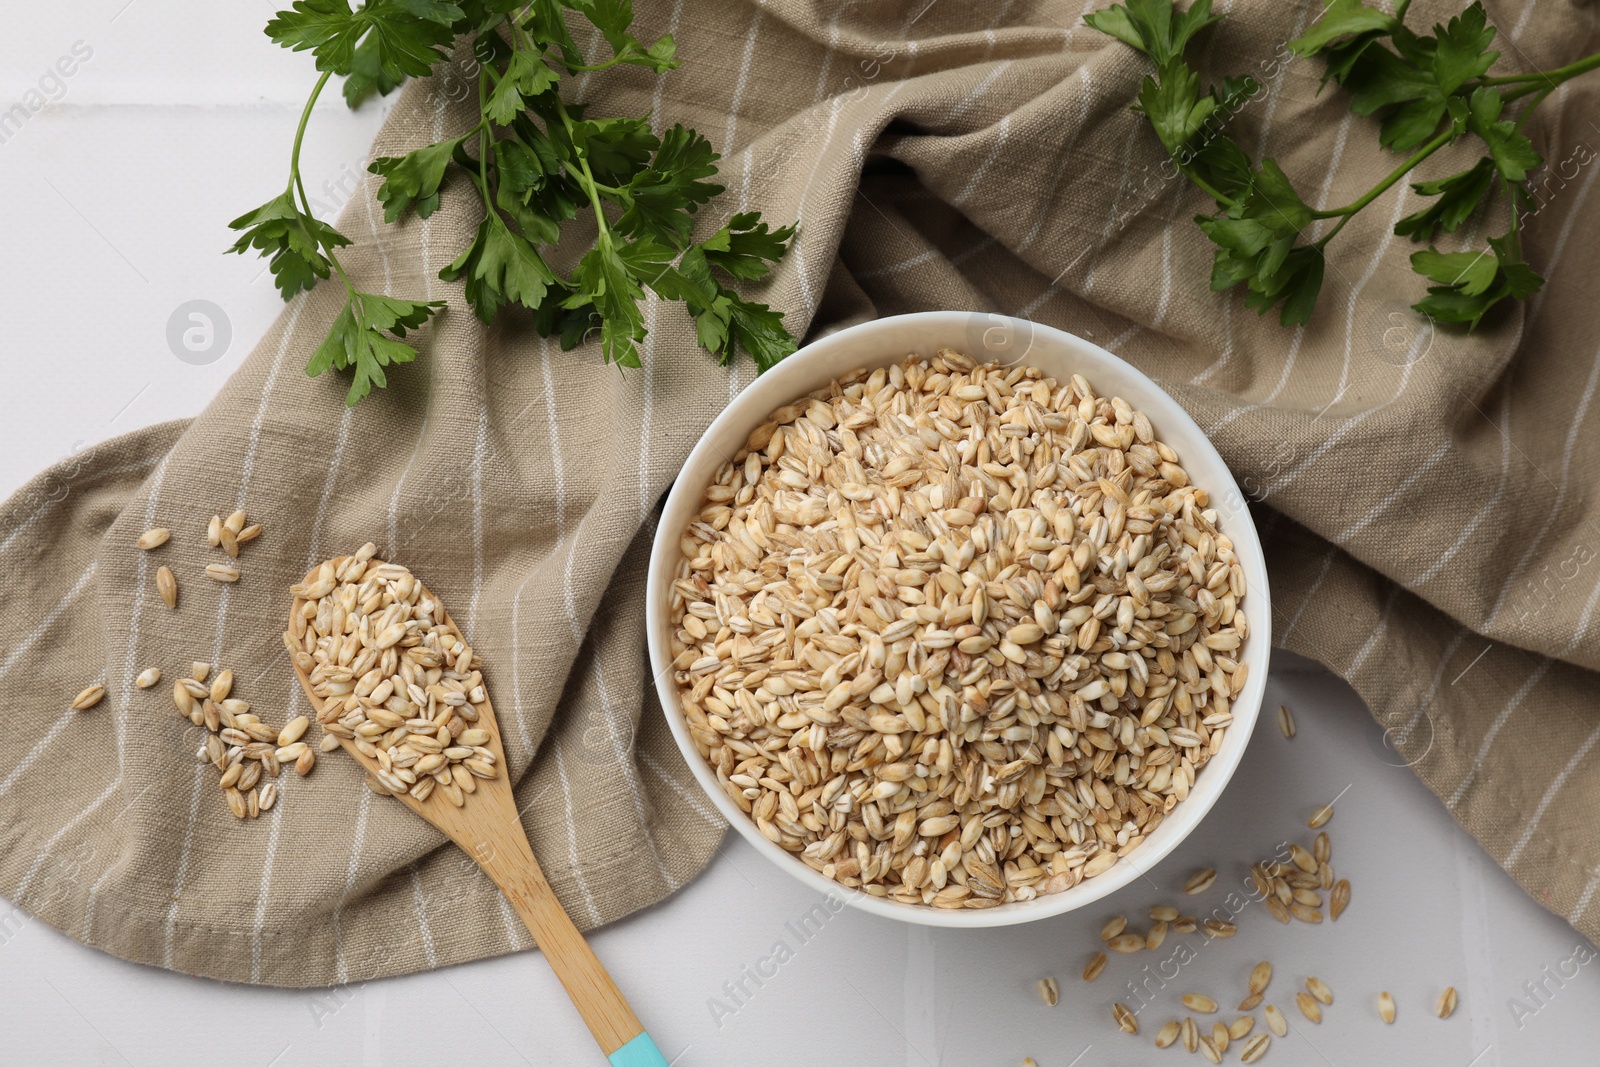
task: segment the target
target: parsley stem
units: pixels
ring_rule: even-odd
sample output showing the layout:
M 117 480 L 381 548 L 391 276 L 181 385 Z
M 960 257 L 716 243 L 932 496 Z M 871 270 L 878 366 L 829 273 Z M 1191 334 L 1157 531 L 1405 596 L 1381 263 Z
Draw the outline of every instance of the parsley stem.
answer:
M 315 85 L 302 112 L 292 146 L 289 183 L 285 193 L 292 199 L 298 193 L 300 204 L 297 210 L 297 222 L 306 238 L 315 247 L 320 247 L 327 258 L 338 274 L 347 291 L 350 300 L 360 302 L 358 294 L 332 247 L 313 233 L 306 222 L 306 218 L 314 218 L 304 186 L 300 168 L 300 157 L 303 140 L 314 106 L 332 74 L 330 70 L 324 72 Z
M 578 153 L 578 163 L 582 173 L 573 175 L 584 187 L 590 201 L 596 220 L 599 240 L 603 243 L 610 243 L 609 228 L 599 195 L 598 183 L 594 179 L 586 153 Z M 566 130 L 568 139 L 572 137 L 574 125 L 564 103 L 558 98 L 556 102 L 556 109 Z
M 314 106 L 332 74 L 331 70 L 324 72 L 315 85 L 303 109 L 293 142 L 291 155 L 290 176 L 286 193 L 292 194 L 296 183 L 299 178 L 299 163 L 303 140 Z
M 1340 218 L 1331 231 L 1317 242 L 1319 246 L 1324 245 L 1341 229 L 1349 218 L 1364 208 L 1437 150 L 1450 142 L 1452 135 L 1452 129 L 1446 129 L 1418 150 L 1377 185 L 1351 204 L 1342 208 L 1312 211 L 1313 218 Z
M 1521 87 L 1512 93 L 1505 94 L 1505 99 L 1509 101 L 1536 91 L 1545 86 L 1552 89 L 1572 78 L 1600 67 L 1600 52 L 1573 63 L 1547 71 L 1537 71 L 1524 74 L 1482 78 L 1479 84 L 1488 86 L 1505 85 L 1517 85 Z

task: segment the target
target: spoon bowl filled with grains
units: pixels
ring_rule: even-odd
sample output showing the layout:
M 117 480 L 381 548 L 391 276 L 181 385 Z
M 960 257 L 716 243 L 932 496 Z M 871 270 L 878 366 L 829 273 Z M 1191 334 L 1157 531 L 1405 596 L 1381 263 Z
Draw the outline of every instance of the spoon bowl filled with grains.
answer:
M 705 432 L 668 496 L 652 550 L 646 622 L 655 686 L 682 754 L 717 809 L 762 853 L 806 883 L 870 912 L 929 925 L 990 927 L 1058 915 L 1104 897 L 1151 869 L 1205 817 L 1238 765 L 1262 701 L 1270 642 L 1270 603 L 1260 545 L 1242 496 L 1220 455 L 1176 402 L 1132 365 L 1065 331 L 1000 316 L 938 311 L 885 318 L 840 331 L 797 352 L 742 392 Z

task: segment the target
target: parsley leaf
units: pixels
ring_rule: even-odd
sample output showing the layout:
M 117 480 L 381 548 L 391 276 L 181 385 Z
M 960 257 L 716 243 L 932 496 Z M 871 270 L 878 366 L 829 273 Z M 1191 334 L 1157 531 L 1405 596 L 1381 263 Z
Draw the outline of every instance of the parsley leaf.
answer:
M 1465 325 L 1474 329 L 1489 310 L 1505 299 L 1524 300 L 1542 288 L 1543 278 L 1522 261 L 1518 237 L 1514 233 L 1489 240 L 1490 248 L 1482 252 L 1441 254 L 1431 250 L 1412 254 L 1413 268 L 1441 284 L 1429 288 L 1427 297 L 1415 305 L 1415 309 L 1441 322 Z
M 1170 0 L 1128 0 L 1127 5 L 1118 4 L 1083 17 L 1086 24 L 1121 40 L 1152 58 L 1158 67 L 1164 67 L 1172 60 L 1181 56 L 1190 39 L 1203 28 L 1220 20 L 1221 16 L 1210 15 L 1211 0 L 1196 0 L 1186 11 L 1176 12 Z
M 330 260 L 322 250 L 349 245 L 350 240 L 330 226 L 300 212 L 295 205 L 291 193 L 286 192 L 230 222 L 229 228 L 244 231 L 228 252 L 242 254 L 252 249 L 269 257 L 269 268 L 285 301 L 300 292 L 311 289 L 318 279 L 328 279 L 331 269 Z
M 426 75 L 435 61 L 446 57 L 441 47 L 453 40 L 452 22 L 463 14 L 458 5 L 430 0 L 374 0 L 353 11 L 347 0 L 294 0 L 291 9 L 279 12 L 266 28 L 267 35 L 277 43 L 296 51 L 313 50 L 318 69 L 344 75 L 354 72 L 357 42 L 370 32 L 370 51 L 362 59 L 366 77 L 397 83 L 405 77 Z
M 306 369 L 308 375 L 315 377 L 332 370 L 354 370 L 353 378 L 345 403 L 352 407 L 371 392 L 372 386 L 385 387 L 387 383 L 384 367 L 413 361 L 417 353 L 413 347 L 395 339 L 420 326 L 440 308 L 445 306 L 443 301 L 411 302 L 352 290 L 326 338 L 314 353 Z
M 1289 44 L 1291 50 L 1300 56 L 1311 56 L 1329 49 L 1335 41 L 1356 35 L 1369 41 L 1376 38 L 1371 34 L 1388 32 L 1396 23 L 1394 17 L 1378 9 L 1367 6 L 1358 0 L 1330 0 L 1323 12 L 1306 32 Z
M 556 72 L 545 63 L 540 54 L 520 49 L 511 55 L 506 72 L 497 83 L 482 112 L 492 122 L 502 126 L 511 124 L 530 104 L 531 99 L 549 91 L 559 81 Z
M 1486 157 L 1466 171 L 1437 180 L 1413 183 L 1413 189 L 1418 195 L 1439 198 L 1427 207 L 1400 220 L 1394 228 L 1395 235 L 1411 237 L 1415 240 L 1432 240 L 1439 231 L 1454 232 L 1472 215 L 1488 192 L 1495 176 L 1494 162 Z
M 463 279 L 467 299 L 483 322 L 491 322 L 501 306 L 509 302 L 535 309 L 543 300 L 556 276 L 527 238 L 513 232 L 495 212 L 491 211 L 480 224 L 473 241 L 439 276 L 446 281 Z
M 469 135 L 416 149 L 402 157 L 381 157 L 372 161 L 368 170 L 385 178 L 377 193 L 377 199 L 385 205 L 385 221 L 392 223 L 401 217 L 409 207 L 414 206 L 419 217 L 428 218 L 440 203 L 439 189 L 452 156 Z
M 1499 119 L 1504 103 L 1502 96 L 1494 88 L 1480 87 L 1473 92 L 1469 104 L 1468 126 L 1488 145 L 1494 166 L 1508 182 L 1520 182 L 1543 162 L 1542 156 L 1534 149 L 1530 140 L 1516 131 L 1513 122 Z
M 687 245 L 694 215 L 698 208 L 723 191 L 723 186 L 702 180 L 716 175 L 718 155 L 708 140 L 694 131 L 676 125 L 665 132 L 650 164 L 633 175 L 627 185 L 627 206 L 615 227 L 624 234 L 649 234 L 677 246 Z

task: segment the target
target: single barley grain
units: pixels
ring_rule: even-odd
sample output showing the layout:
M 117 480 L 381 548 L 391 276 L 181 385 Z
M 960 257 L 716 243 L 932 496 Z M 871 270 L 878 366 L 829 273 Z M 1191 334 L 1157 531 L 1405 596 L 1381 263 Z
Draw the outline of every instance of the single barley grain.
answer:
M 248 804 L 240 791 L 232 787 L 224 789 L 225 799 L 230 810 L 236 818 L 243 820 L 248 817 Z
M 1186 1051 L 1192 1053 L 1197 1050 L 1199 1038 L 1198 1028 L 1192 1017 L 1185 1017 L 1180 1027 L 1180 1042 Z
M 1118 915 L 1107 921 L 1102 928 L 1099 935 L 1101 940 L 1109 943 L 1124 932 L 1128 923 L 1124 916 Z
M 1036 987 L 1041 998 L 1046 1005 L 1052 1007 L 1056 1006 L 1059 1000 L 1059 987 L 1056 979 L 1049 977 L 1038 979 Z
M 1396 1007 L 1394 999 L 1389 992 L 1385 991 L 1380 993 L 1378 1000 L 1378 1010 L 1381 1018 L 1387 1024 L 1391 1024 L 1395 1021 L 1396 1013 Z
M 1213 1025 L 1210 1037 L 1212 1044 L 1220 1054 L 1225 1054 L 1231 1041 L 1228 1025 L 1221 1021 L 1217 1021 Z
M 228 767 L 221 777 L 219 784 L 224 790 L 235 786 L 240 780 L 244 772 L 244 767 L 242 763 L 235 763 Z
M 256 539 L 261 535 L 262 527 L 260 524 L 251 524 L 241 529 L 236 536 L 236 543 L 242 545 Z
M 1458 995 L 1454 986 L 1447 986 L 1440 995 L 1436 1003 L 1436 1012 L 1439 1018 L 1445 1019 L 1451 1016 L 1457 1007 Z
M 1206 1060 L 1213 1064 L 1220 1064 L 1222 1060 L 1222 1054 L 1209 1037 L 1200 1037 L 1198 1041 L 1199 1049 Z
M 1180 914 L 1177 908 L 1169 905 L 1158 905 L 1149 909 L 1149 916 L 1152 920 L 1169 923 L 1178 919 Z
M 193 661 L 191 664 L 191 676 L 194 681 L 202 683 L 206 681 L 210 674 L 212 668 L 210 663 L 201 661 Z
M 136 687 L 143 689 L 150 688 L 158 684 L 161 678 L 161 672 L 159 668 L 151 667 L 142 671 L 135 680 Z
M 1251 971 L 1248 982 L 1248 988 L 1253 993 L 1263 993 L 1270 983 L 1273 973 L 1273 967 L 1269 961 L 1260 961 Z
M 1154 1043 L 1157 1048 L 1168 1048 L 1178 1040 L 1181 1028 L 1180 1021 L 1172 1020 L 1164 1024 L 1154 1039 Z
M 227 699 L 231 693 L 234 680 L 234 675 L 231 669 L 224 669 L 213 679 L 209 693 L 210 697 L 213 701 L 220 702 Z
M 238 558 L 239 548 L 236 533 L 225 525 L 219 531 L 220 547 L 232 558 Z
M 1235 1019 L 1228 1027 L 1230 1037 L 1234 1040 L 1241 1040 L 1250 1034 L 1255 1024 L 1255 1020 L 1252 1016 L 1246 1015 Z
M 1194 933 L 1198 928 L 1198 921 L 1195 917 L 1189 916 L 1181 916 L 1170 924 L 1173 931 L 1185 935 Z
M 259 794 L 253 789 L 250 790 L 244 794 L 247 808 L 247 817 L 253 819 L 258 818 L 261 810 L 259 804 Z
M 260 787 L 259 811 L 270 811 L 278 797 L 278 785 L 274 782 L 269 782 Z
M 1296 725 L 1292 714 L 1286 704 L 1280 707 L 1279 724 L 1281 732 L 1286 739 L 1293 739 L 1296 734 Z
M 170 539 L 171 533 L 168 528 L 154 527 L 141 534 L 136 543 L 137 547 L 142 550 L 152 550 L 164 544 Z
M 207 576 L 220 583 L 236 583 L 239 579 L 240 573 L 237 567 L 231 564 L 213 563 L 206 566 L 205 571 Z
M 158 593 L 169 608 L 175 608 L 178 600 L 178 587 L 176 579 L 169 567 L 163 565 L 157 570 L 155 582 Z
M 79 711 L 86 710 L 96 705 L 104 698 L 106 691 L 103 685 L 94 684 L 81 691 L 71 703 L 71 709 Z
M 222 518 L 218 515 L 213 515 L 208 525 L 207 535 L 208 543 L 211 547 L 219 547 L 221 543 L 220 535 L 222 527 Z
M 1085 966 L 1082 975 L 1084 981 L 1091 982 L 1097 978 L 1106 966 L 1108 958 L 1105 952 L 1098 952 L 1093 955 Z
M 1145 948 L 1149 951 L 1154 951 L 1160 948 L 1168 934 L 1169 923 L 1165 921 L 1156 921 L 1146 935 L 1145 940 Z
M 1315 829 L 1321 828 L 1331 820 L 1334 810 L 1332 804 L 1328 804 L 1316 810 L 1311 817 L 1308 824 L 1310 828 Z
M 1145 949 L 1146 945 L 1145 938 L 1134 934 L 1123 934 L 1112 938 L 1107 944 L 1112 951 L 1125 954 L 1138 952 Z
M 1319 833 L 1314 842 L 1312 852 L 1313 858 L 1317 861 L 1319 874 L 1322 867 L 1327 866 L 1331 860 L 1331 840 L 1325 831 Z
M 1136 1015 L 1125 1005 L 1119 1002 L 1113 1005 L 1113 1015 L 1119 1027 L 1125 1032 L 1132 1035 L 1137 1035 L 1139 1028 Z
M 317 745 L 318 750 L 324 753 L 330 753 L 339 748 L 339 739 L 336 735 L 329 733 L 325 733 Z
M 1324 921 L 1321 911 L 1317 908 L 1297 901 L 1289 906 L 1290 915 L 1303 922 L 1316 924 Z
M 1325 982 L 1316 977 L 1308 977 L 1305 982 L 1307 991 L 1323 1005 L 1330 1006 L 1333 1002 L 1333 994 Z
M 1298 1008 L 1307 1019 L 1313 1023 L 1320 1024 L 1322 1017 L 1321 1007 L 1313 997 L 1307 993 L 1301 992 L 1296 994 L 1295 999 Z
M 1349 905 L 1350 899 L 1350 884 L 1348 879 L 1341 879 L 1334 883 L 1330 896 L 1329 918 L 1336 921 Z
M 1214 869 L 1206 868 L 1197 871 L 1188 878 L 1184 886 L 1185 893 L 1191 895 L 1197 895 L 1210 888 L 1215 881 L 1217 873 Z
M 1213 1014 L 1218 1010 L 1218 1006 L 1214 998 L 1201 994 L 1188 993 L 1181 996 L 1181 1002 L 1192 1011 L 1203 1014 Z
M 1209 936 L 1216 938 L 1230 938 L 1236 935 L 1237 929 L 1234 923 L 1221 920 L 1206 919 L 1202 926 Z
M 1258 992 L 1249 994 L 1238 1003 L 1237 1010 L 1244 1011 L 1251 1011 L 1261 1003 L 1263 999 L 1263 994 Z
M 281 747 L 293 744 L 302 738 L 309 727 L 310 721 L 307 716 L 299 716 L 289 721 L 280 732 L 277 738 L 277 744 Z
M 246 524 L 247 518 L 246 513 L 241 509 L 233 512 L 222 522 L 222 527 L 236 535 L 243 529 Z
M 1240 1059 L 1242 1064 L 1253 1064 L 1258 1062 L 1264 1057 L 1271 1043 L 1271 1036 L 1267 1034 L 1258 1034 L 1246 1042 L 1241 1050 Z

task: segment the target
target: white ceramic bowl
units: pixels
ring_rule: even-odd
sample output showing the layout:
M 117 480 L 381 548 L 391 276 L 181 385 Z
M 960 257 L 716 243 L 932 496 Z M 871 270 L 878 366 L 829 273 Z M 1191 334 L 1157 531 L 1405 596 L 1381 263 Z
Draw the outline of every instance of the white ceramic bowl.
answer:
M 691 453 L 667 499 L 653 545 L 647 585 L 648 644 L 656 688 L 676 742 L 709 800 L 762 855 L 812 888 L 868 912 L 907 922 L 958 928 L 1010 925 L 1059 915 L 1108 896 L 1155 866 L 1193 830 L 1217 801 L 1240 762 L 1263 700 L 1271 638 L 1268 584 L 1258 535 L 1229 469 L 1193 420 L 1158 386 L 1130 364 L 1094 344 L 1054 328 L 993 314 L 946 311 L 893 316 L 848 328 L 806 346 L 757 379 L 716 418 Z M 1232 706 L 1234 720 L 1222 751 L 1205 765 L 1190 793 L 1139 847 L 1106 872 L 1063 892 L 978 910 L 942 910 L 876 898 L 828 880 L 761 835 L 753 821 L 720 790 L 713 772 L 690 738 L 670 669 L 668 595 L 679 553 L 679 537 L 699 508 L 705 486 L 771 411 L 859 367 L 874 368 L 897 362 L 910 353 L 928 356 L 948 346 L 975 358 L 1031 364 L 1061 382 L 1081 372 L 1101 396 L 1120 396 L 1150 417 L 1158 437 L 1175 449 L 1194 483 L 1209 490 L 1223 532 L 1232 538 L 1249 585 L 1242 606 L 1252 626 L 1241 661 L 1249 666 L 1246 685 Z

